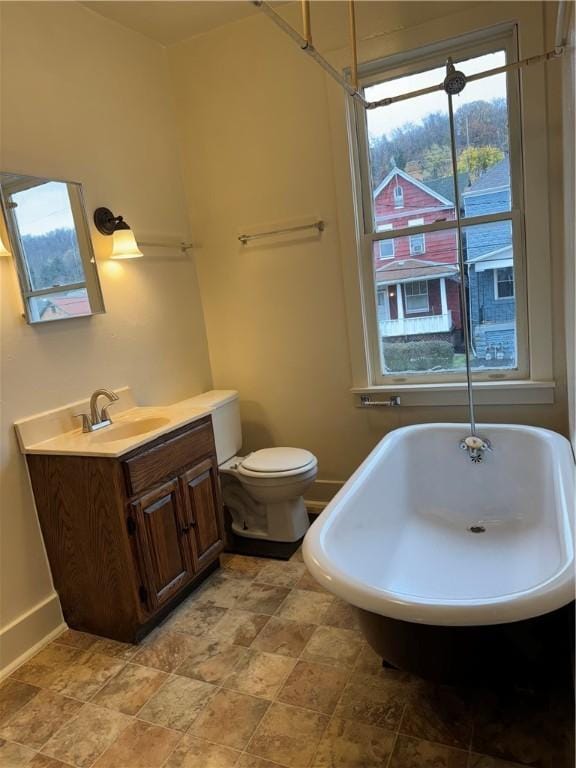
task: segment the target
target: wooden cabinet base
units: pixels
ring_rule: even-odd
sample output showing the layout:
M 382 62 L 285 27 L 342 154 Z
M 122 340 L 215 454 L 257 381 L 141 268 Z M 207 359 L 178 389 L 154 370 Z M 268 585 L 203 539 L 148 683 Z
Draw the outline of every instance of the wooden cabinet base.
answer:
M 119 458 L 46 455 L 28 455 L 27 460 L 41 527 L 56 589 L 60 598 L 65 619 L 71 628 L 126 642 L 136 642 L 160 621 L 217 566 L 223 546 L 222 514 L 211 418 L 207 418 L 161 437 L 137 450 Z

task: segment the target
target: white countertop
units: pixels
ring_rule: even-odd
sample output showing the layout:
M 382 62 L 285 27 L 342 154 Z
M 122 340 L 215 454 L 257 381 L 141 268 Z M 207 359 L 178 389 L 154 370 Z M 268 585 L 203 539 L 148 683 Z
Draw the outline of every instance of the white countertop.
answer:
M 198 420 L 210 414 L 210 408 L 200 407 L 190 399 L 164 406 L 136 406 L 130 388 L 115 389 L 121 399 L 109 407 L 113 425 L 88 433 L 83 433 L 76 414 L 89 412 L 87 400 L 75 403 L 16 422 L 15 426 L 21 450 L 25 454 L 70 455 L 104 457 L 112 458 L 121 456 L 167 433 Z

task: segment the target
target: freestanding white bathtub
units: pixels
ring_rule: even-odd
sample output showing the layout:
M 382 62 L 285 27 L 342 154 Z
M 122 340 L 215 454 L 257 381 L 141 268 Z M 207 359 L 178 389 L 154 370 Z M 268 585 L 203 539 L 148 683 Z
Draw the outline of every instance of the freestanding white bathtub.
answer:
M 471 633 L 462 633 L 462 628 L 522 623 L 569 605 L 574 598 L 574 519 L 575 513 L 574 460 L 569 442 L 558 434 L 542 429 L 510 425 L 480 425 L 477 432 L 492 443 L 481 464 L 473 463 L 458 443 L 470 433 L 465 424 L 429 424 L 402 428 L 389 433 L 376 447 L 311 527 L 302 548 L 306 565 L 322 586 L 361 610 L 362 625 L 371 644 L 392 664 L 405 665 L 403 646 L 414 644 L 417 655 L 425 644 L 450 646 L 448 628 L 459 628 L 461 639 L 472 640 Z M 425 633 L 414 634 L 419 625 Z

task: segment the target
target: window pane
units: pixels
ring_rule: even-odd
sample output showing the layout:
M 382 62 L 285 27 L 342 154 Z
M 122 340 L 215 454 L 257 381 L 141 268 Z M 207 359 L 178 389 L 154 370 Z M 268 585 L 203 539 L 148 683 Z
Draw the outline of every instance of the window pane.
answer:
M 385 223 L 393 222 L 395 230 L 415 225 L 416 221 L 427 224 L 440 220 L 455 220 L 455 194 L 452 167 L 447 95 L 442 90 L 389 106 L 367 111 L 368 140 L 374 215 L 373 230 Z M 454 98 L 458 176 L 461 208 L 465 217 L 510 210 L 509 136 L 506 75 L 502 74 L 468 83 L 461 94 Z M 445 67 L 438 67 L 425 72 L 381 82 L 365 88 L 365 95 L 370 101 L 438 84 L 445 78 Z M 506 64 L 505 51 L 499 51 L 466 60 L 456 65 L 468 75 Z
M 26 264 L 30 283 L 33 290 L 38 290 L 84 282 L 84 275 L 67 186 L 64 182 L 47 182 L 10 194 L 9 205 L 17 225 L 21 247 Z
M 513 368 L 517 366 L 517 316 L 514 295 L 514 254 L 511 222 L 505 221 L 465 228 L 464 232 L 469 285 L 468 298 L 475 369 L 479 370 L 490 368 Z
M 426 253 L 418 257 L 411 255 L 410 245 L 415 236 L 394 238 L 394 259 L 382 260 L 377 242 L 373 250 L 375 280 L 377 295 L 377 317 L 382 373 L 386 375 L 433 374 L 445 371 L 463 373 L 465 369 L 463 322 L 460 297 L 460 274 L 458 266 L 457 234 L 455 230 L 426 233 Z M 510 221 L 465 227 L 463 234 L 468 283 L 467 293 L 473 370 L 479 371 L 504 370 L 517 367 L 516 310 L 514 297 L 512 228 Z
M 33 318 L 34 322 L 45 322 L 73 317 L 79 317 L 92 314 L 86 287 L 77 290 L 57 292 L 29 298 L 28 301 L 30 313 Z

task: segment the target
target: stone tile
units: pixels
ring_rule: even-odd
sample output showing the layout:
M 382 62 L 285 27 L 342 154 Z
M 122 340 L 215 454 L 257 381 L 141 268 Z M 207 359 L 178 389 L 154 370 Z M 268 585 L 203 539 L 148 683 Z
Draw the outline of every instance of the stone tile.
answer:
M 379 674 L 382 670 L 382 659 L 365 641 L 362 645 L 358 658 L 355 665 L 355 671 L 362 673 L 372 673 Z
M 82 650 L 90 650 L 120 659 L 127 660 L 131 658 L 138 650 L 138 646 L 120 642 L 110 639 L 70 629 L 68 629 L 53 642 L 60 645 L 65 645 Z
M 200 588 L 195 594 L 195 600 L 197 604 L 219 607 L 220 608 L 230 608 L 235 607 L 238 601 L 246 590 L 247 586 L 251 583 L 251 577 L 246 577 L 241 574 L 232 575 L 225 572 L 219 572 L 210 577 Z
M 482 696 L 477 706 L 472 747 L 473 752 L 509 761 L 544 768 L 573 768 L 574 764 L 572 736 L 574 720 L 572 697 L 565 697 L 558 692 L 535 694 L 522 691 L 493 691 Z
M 180 665 L 193 651 L 198 641 L 193 636 L 166 631 L 161 628 L 147 637 L 140 649 L 134 657 L 133 662 L 139 664 L 170 672 Z
M 260 570 L 255 580 L 258 584 L 266 584 L 281 587 L 293 588 L 302 577 L 306 571 L 304 564 L 297 562 L 271 561 Z
M 134 721 L 122 732 L 94 764 L 93 768 L 161 768 L 182 736 L 179 733 L 138 721 Z
M 381 728 L 353 722 L 346 720 L 334 719 L 323 736 L 312 764 L 313 768 L 383 768 L 388 765 L 388 761 L 394 746 L 395 736 L 393 732 Z
M 449 686 L 442 686 L 423 682 L 413 689 L 408 699 L 400 727 L 400 733 L 422 739 L 465 749 L 469 748 L 472 735 L 473 713 L 470 697 Z
M 253 642 L 251 647 L 263 651 L 298 658 L 315 630 L 316 625 L 286 620 L 272 616 Z
M 98 638 L 94 635 L 71 629 L 67 629 L 53 641 L 54 643 L 61 644 L 82 650 L 87 650 L 92 647 Z
M 213 684 L 219 684 L 232 673 L 238 664 L 248 653 L 246 648 L 233 644 L 229 641 L 212 638 L 208 638 L 198 641 L 192 654 L 181 664 L 176 668 L 175 673 Z
M 307 568 L 294 586 L 298 589 L 304 590 L 308 590 L 323 593 L 327 592 L 310 573 Z
M 168 677 L 167 673 L 151 668 L 129 663 L 92 698 L 92 703 L 130 715 L 135 715 L 148 701 Z
M 352 677 L 346 687 L 336 710 L 338 717 L 394 730 L 398 728 L 409 692 L 408 687 L 397 680 L 392 676 L 361 673 L 354 672 Z
M 291 768 L 304 768 L 309 765 L 329 721 L 328 717 L 322 714 L 278 703 L 273 703 L 256 730 L 246 750 L 250 754 L 255 755 Z
M 179 743 L 166 764 L 165 768 L 232 768 L 236 766 L 241 753 L 230 748 L 214 744 L 202 739 L 186 734 Z
M 88 768 L 113 742 L 120 733 L 132 722 L 130 718 L 123 714 L 88 704 L 81 708 L 78 716 L 62 727 L 47 743 L 41 751 L 47 755 L 79 768 Z
M 277 693 L 295 665 L 295 660 L 288 657 L 251 650 L 237 666 L 234 672 L 225 679 L 223 687 L 243 693 L 268 699 L 272 699 Z
M 467 768 L 468 755 L 467 751 L 400 735 L 397 740 L 388 768 Z
M 362 647 L 362 638 L 356 631 L 332 627 L 318 626 L 308 642 L 302 654 L 302 658 L 311 661 L 338 666 L 349 669 L 353 668 Z
M 241 756 L 235 767 L 236 768 L 282 768 L 277 763 L 273 763 L 258 757 L 244 753 Z
M 222 618 L 213 631 L 212 636 L 246 647 L 250 646 L 269 619 L 268 615 L 259 614 L 241 610 L 230 609 Z
M 40 753 L 37 753 L 27 765 L 27 768 L 70 768 L 70 766 L 60 761 Z
M 189 598 L 186 602 L 179 606 L 165 623 L 163 629 L 173 632 L 183 633 L 197 637 L 202 637 L 210 631 L 226 613 L 226 608 L 219 607 L 212 605 L 205 605 Z
M 40 689 L 38 687 L 23 683 L 9 677 L 0 684 L 0 727 L 4 724 L 20 709 L 37 695 Z
M 345 629 L 358 630 L 360 627 L 357 608 L 335 597 L 333 602 L 326 611 L 323 623 L 329 626 L 337 627 Z
M 290 558 L 290 562 L 303 562 L 303 560 L 302 547 L 300 546 L 293 554 Z
M 278 701 L 296 706 L 315 710 L 327 714 L 332 714 L 348 680 L 350 674 L 344 670 L 304 661 L 299 661 L 282 688 L 277 698 Z
M 21 768 L 29 766 L 31 760 L 35 756 L 35 752 L 28 747 L 0 739 L 0 766 L 7 768 Z
M 183 731 L 187 729 L 217 689 L 212 685 L 186 677 L 172 676 L 138 713 L 138 718 L 164 727 Z
M 268 562 L 268 560 L 255 557 L 251 557 L 234 554 L 228 554 L 221 555 L 221 565 L 223 570 L 232 574 L 239 574 L 243 576 L 248 576 L 253 577 L 257 575 L 262 567 Z
M 84 652 L 78 649 L 59 645 L 50 644 L 12 673 L 11 678 L 43 688 L 49 687 L 60 674 L 71 666 L 73 662 L 80 658 Z
M 244 749 L 268 708 L 270 703 L 265 700 L 227 690 L 220 690 L 211 699 L 191 727 L 190 733 L 196 736 L 221 745 L 240 750 Z
M 69 664 L 58 670 L 49 684 L 50 688 L 66 696 L 70 696 L 87 702 L 103 685 L 117 674 L 123 667 L 126 662 L 90 650 L 79 652 L 78 656 Z
M 241 604 L 242 610 L 254 612 L 254 613 L 271 615 L 275 613 L 289 594 L 290 590 L 285 587 L 253 583 L 247 587 L 242 597 Z
M 333 597 L 327 594 L 318 593 L 306 590 L 293 589 L 276 612 L 277 616 L 284 619 L 299 621 L 304 623 L 321 624 L 329 607 L 333 601 Z
M 471 754 L 469 760 L 468 768 L 525 768 L 525 766 L 519 763 L 502 760 L 484 755 L 475 754 Z
M 42 690 L 34 698 L 22 707 L 0 731 L 0 738 L 20 743 L 38 751 L 61 727 L 75 716 L 82 707 L 81 703 L 48 690 Z

